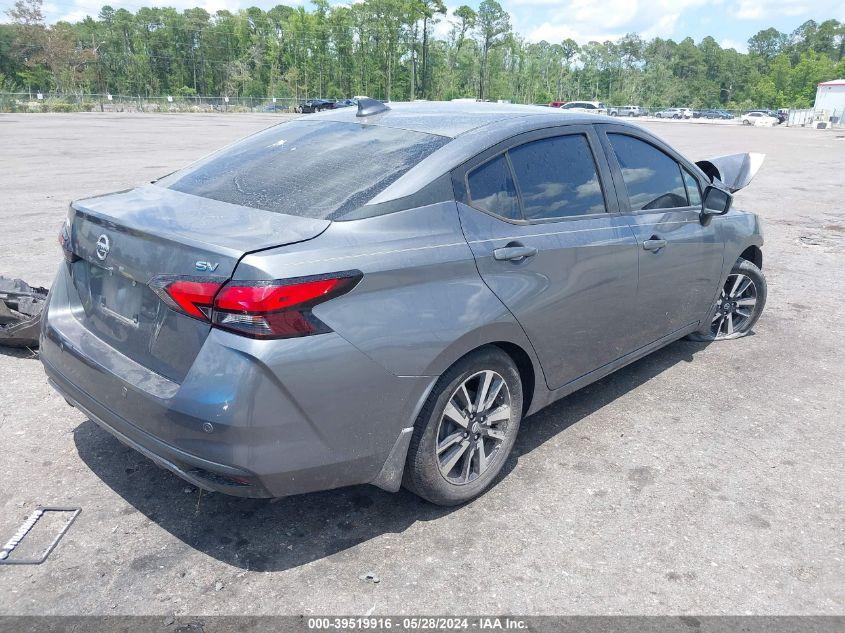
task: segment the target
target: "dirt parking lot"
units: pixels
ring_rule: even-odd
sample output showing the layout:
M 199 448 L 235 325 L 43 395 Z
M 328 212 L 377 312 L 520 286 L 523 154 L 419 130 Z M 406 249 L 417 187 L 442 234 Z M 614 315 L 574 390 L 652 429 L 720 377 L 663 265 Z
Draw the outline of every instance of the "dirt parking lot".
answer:
M 769 280 L 769 304 L 752 337 L 710 346 L 680 341 L 526 419 L 506 476 L 493 490 L 462 508 L 438 509 L 405 492 L 394 495 L 365 486 L 266 502 L 203 494 L 124 447 L 50 390 L 35 354 L 0 350 L 0 429 L 4 443 L 0 471 L 0 541 L 5 542 L 37 504 L 81 506 L 82 513 L 46 564 L 0 568 L 0 614 L 534 613 L 539 614 L 843 614 L 845 610 L 845 458 L 845 309 L 845 140 L 837 132 L 655 122 L 645 124 L 694 159 L 748 150 L 769 155 L 755 182 L 736 197 L 736 204 L 762 215 L 765 233 L 764 270 Z M 55 238 L 71 198 L 125 188 L 170 171 L 230 141 L 279 121 L 274 115 L 67 115 L 0 115 L 0 273 L 48 286 L 60 257 Z M 380 578 L 377 584 L 359 578 L 370 571 Z

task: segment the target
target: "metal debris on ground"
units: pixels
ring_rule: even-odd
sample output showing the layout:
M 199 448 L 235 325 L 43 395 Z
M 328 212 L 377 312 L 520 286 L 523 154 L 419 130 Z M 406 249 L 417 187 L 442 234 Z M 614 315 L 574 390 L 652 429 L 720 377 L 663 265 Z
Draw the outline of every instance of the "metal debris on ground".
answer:
M 43 563 L 54 549 L 81 512 L 81 508 L 67 507 L 38 507 L 22 524 L 0 551 L 0 565 L 31 565 Z M 12 553 L 32 530 L 38 522 L 46 513 L 66 513 L 70 515 L 58 533 L 38 557 L 30 558 L 11 558 Z
M 38 339 L 40 324 L 40 315 L 46 301 L 48 290 L 42 287 L 34 287 L 19 279 L 11 279 L 0 276 L 0 345 L 12 347 L 25 347 L 34 348 L 38 346 Z
M 359 579 L 372 582 L 372 583 L 376 584 L 380 582 L 380 578 L 373 572 L 369 572 L 359 576 Z

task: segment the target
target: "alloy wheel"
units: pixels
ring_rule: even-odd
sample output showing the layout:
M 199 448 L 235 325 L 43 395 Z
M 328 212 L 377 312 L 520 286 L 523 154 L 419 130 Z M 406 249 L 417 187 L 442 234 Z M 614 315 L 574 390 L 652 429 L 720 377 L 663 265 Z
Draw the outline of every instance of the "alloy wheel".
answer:
M 436 455 L 440 473 L 450 483 L 460 485 L 470 483 L 486 472 L 497 456 L 503 442 L 506 438 L 511 417 L 511 395 L 504 379 L 497 371 L 485 370 L 474 374 L 462 381 L 450 396 L 440 420 L 437 432 Z
M 747 275 L 740 273 L 734 273 L 729 275 L 716 303 L 715 311 L 711 324 L 711 333 L 717 338 L 725 338 L 739 332 L 744 332 L 753 318 L 757 303 L 757 288 L 753 280 Z

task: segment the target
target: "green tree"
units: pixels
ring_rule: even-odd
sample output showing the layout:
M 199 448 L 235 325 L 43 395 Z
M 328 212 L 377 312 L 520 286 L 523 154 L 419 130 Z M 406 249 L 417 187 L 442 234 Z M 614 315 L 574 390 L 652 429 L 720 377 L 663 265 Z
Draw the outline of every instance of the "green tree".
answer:
M 489 81 L 489 59 L 491 50 L 505 43 L 510 35 L 511 27 L 509 15 L 496 0 L 482 0 L 477 13 L 476 26 L 481 48 L 481 59 L 478 88 L 478 98 L 482 100 L 486 98 Z

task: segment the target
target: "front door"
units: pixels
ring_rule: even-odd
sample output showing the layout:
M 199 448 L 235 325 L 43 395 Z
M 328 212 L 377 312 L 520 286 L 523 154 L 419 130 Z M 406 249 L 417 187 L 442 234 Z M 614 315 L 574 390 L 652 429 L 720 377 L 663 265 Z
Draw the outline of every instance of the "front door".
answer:
M 558 388 L 634 350 L 630 324 L 636 296 L 638 244 L 629 225 L 617 212 L 608 165 L 603 157 L 596 133 L 590 126 L 569 126 L 528 133 L 486 151 L 453 174 L 462 227 L 483 279 L 517 318 L 535 348 L 550 388 Z
M 639 344 L 645 345 L 700 321 L 705 317 L 714 300 L 722 269 L 724 245 L 711 218 L 701 218 L 701 185 L 694 173 L 698 171 L 656 139 L 629 127 L 601 125 L 600 132 L 616 182 L 620 207 L 635 234 L 639 248 L 639 281 L 633 325 L 640 337 Z

